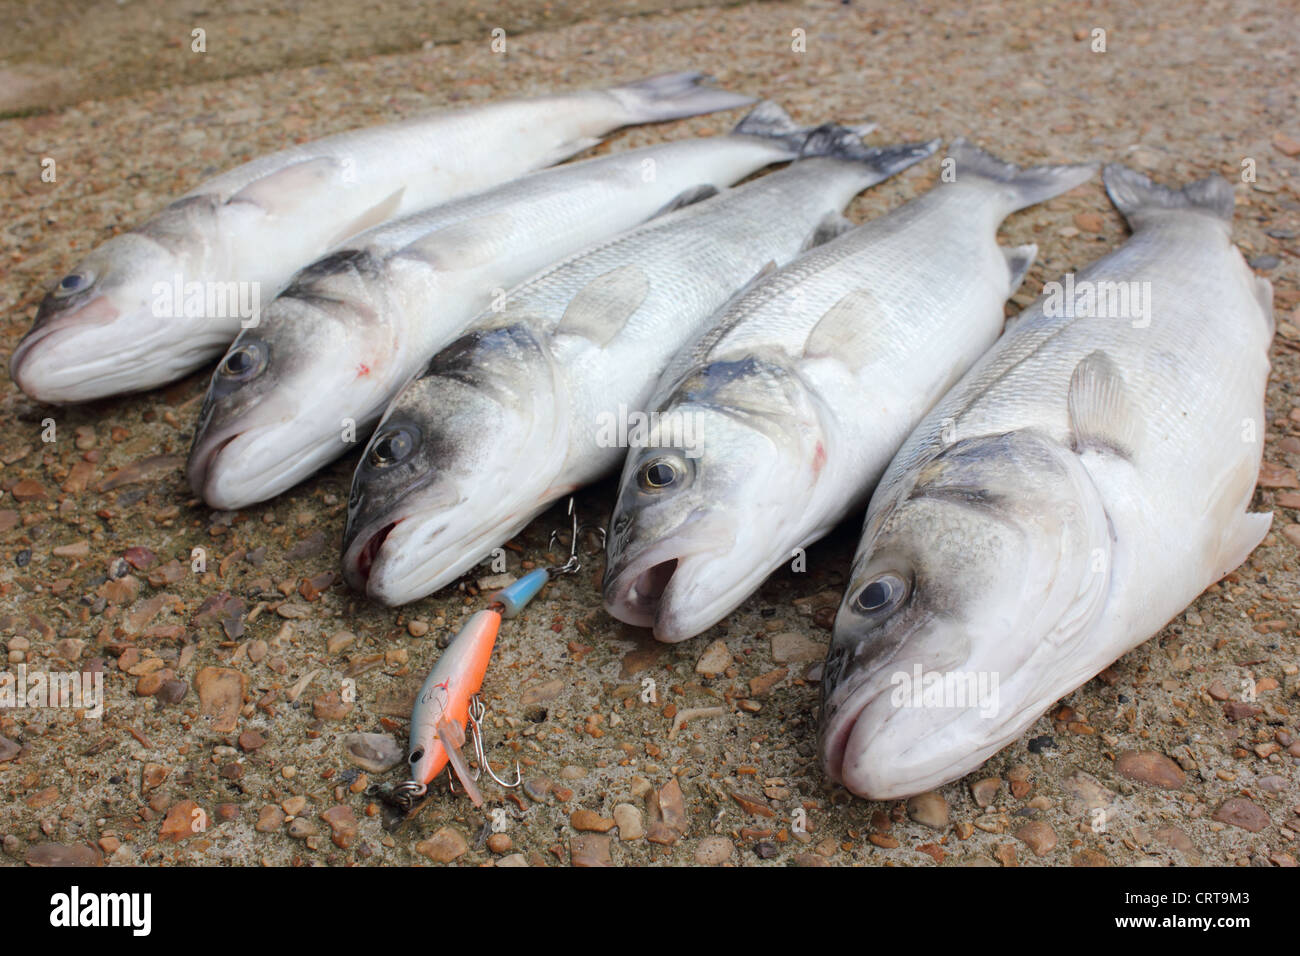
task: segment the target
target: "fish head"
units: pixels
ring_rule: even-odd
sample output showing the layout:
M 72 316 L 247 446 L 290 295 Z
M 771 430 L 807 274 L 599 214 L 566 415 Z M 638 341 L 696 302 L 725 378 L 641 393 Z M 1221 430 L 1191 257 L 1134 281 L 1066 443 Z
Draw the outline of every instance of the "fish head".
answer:
M 1110 527 L 1094 486 L 1073 451 L 1033 432 L 1013 432 L 957 441 L 895 483 L 888 474 L 868 516 L 863 539 L 837 616 L 823 676 L 819 750 L 825 773 L 855 793 L 873 799 L 901 798 L 929 790 L 972 770 L 1013 739 L 1059 696 L 1061 675 L 1100 612 L 1109 587 Z
M 676 643 L 704 631 L 740 604 L 788 554 L 787 542 L 817 484 L 825 457 L 818 417 L 796 377 L 780 363 L 747 356 L 736 361 L 718 361 L 686 375 L 651 417 L 643 440 L 629 432 L 630 445 L 608 538 L 604 602 L 612 616 L 636 626 L 652 627 L 657 640 Z
M 175 364 L 175 355 L 163 355 L 157 346 L 167 339 L 177 323 L 171 314 L 173 276 L 181 273 L 184 263 L 170 248 L 141 233 L 131 232 L 112 237 L 85 256 L 41 301 L 32 327 L 21 340 L 10 359 L 10 376 L 24 392 L 42 402 L 77 403 L 158 384 L 152 365 L 163 366 L 169 378 L 179 374 L 167 366 Z
M 386 304 L 369 283 L 371 266 L 365 253 L 349 250 L 307 270 L 262 313 L 260 323 L 241 332 L 214 371 L 196 429 L 187 466 L 192 489 L 212 507 L 229 510 L 245 507 L 286 490 L 337 456 L 351 449 L 399 386 L 404 355 L 386 318 Z
M 344 575 L 350 585 L 387 606 L 407 603 L 450 584 L 507 539 L 558 494 L 553 482 L 568 453 L 567 415 L 549 355 L 525 323 L 469 332 L 434 358 L 423 375 L 406 385 L 390 405 L 354 473 L 344 540 Z

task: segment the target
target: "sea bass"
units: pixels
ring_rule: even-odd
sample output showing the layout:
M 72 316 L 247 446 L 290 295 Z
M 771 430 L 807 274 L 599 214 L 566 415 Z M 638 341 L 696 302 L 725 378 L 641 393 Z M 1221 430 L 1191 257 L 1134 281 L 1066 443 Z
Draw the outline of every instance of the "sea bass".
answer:
M 372 230 L 302 272 L 267 311 L 259 328 L 243 331 L 215 371 L 190 456 L 189 475 L 194 491 L 215 508 L 238 509 L 277 495 L 362 441 L 397 392 L 482 310 L 499 302 L 508 288 L 570 254 L 742 178 L 767 165 L 799 156 L 807 137 L 785 131 L 772 132 L 764 106 L 727 136 L 685 140 L 627 151 L 539 172 L 499 187 Z
M 510 292 L 504 310 L 485 313 L 394 399 L 356 470 L 345 538 L 344 570 L 349 583 L 387 605 L 406 603 L 451 583 L 560 497 L 617 467 L 650 392 L 671 357 L 746 280 L 845 228 L 840 211 L 856 193 L 931 154 L 938 142 L 865 149 L 858 131 L 832 126 L 799 131 L 782 111 L 771 109 L 771 134 L 803 140 L 798 152 L 807 157 L 788 168 L 645 224 L 562 262 Z
M 861 796 L 890 800 L 923 792 L 966 774 L 1023 733 L 1050 705 L 1162 628 L 1206 587 L 1242 563 L 1270 529 L 1271 515 L 1248 513 L 1262 456 L 1268 351 L 1273 332 L 1270 284 L 1252 272 L 1230 240 L 1233 188 L 1218 175 L 1173 191 L 1121 166 L 1107 166 L 1104 177 L 1110 196 L 1134 230 L 1127 243 L 1064 282 L 1050 284 L 1000 341 L 924 419 L 891 464 L 872 501 L 848 588 L 838 613 L 824 675 L 820 754 L 827 775 Z
M 648 441 L 628 455 L 609 537 L 604 596 L 610 614 L 633 625 L 653 627 L 657 640 L 675 642 L 697 635 L 738 606 L 774 570 L 860 505 L 909 431 L 957 378 L 995 341 L 1003 325 L 1003 301 L 1020 283 L 1036 251 L 1033 246 L 1005 250 L 996 243 L 997 226 L 1009 213 L 1073 188 L 1096 172 L 1091 166 L 1049 166 L 1020 170 L 958 140 L 949 155 L 956 179 L 801 256 L 731 304 L 720 320 L 673 361 L 652 404 L 662 420 L 689 419 L 702 448 L 693 456 L 652 430 Z
M 335 135 L 259 158 L 203 183 L 133 231 L 113 237 L 86 256 L 42 301 L 34 324 L 11 357 L 10 375 L 26 393 L 43 402 L 78 402 L 155 387 L 187 374 L 219 355 L 297 271 L 352 235 L 390 219 L 504 182 L 575 155 L 619 127 L 682 117 L 750 104 L 753 99 L 698 85 L 701 74 L 679 72 L 620 87 L 488 104 Z

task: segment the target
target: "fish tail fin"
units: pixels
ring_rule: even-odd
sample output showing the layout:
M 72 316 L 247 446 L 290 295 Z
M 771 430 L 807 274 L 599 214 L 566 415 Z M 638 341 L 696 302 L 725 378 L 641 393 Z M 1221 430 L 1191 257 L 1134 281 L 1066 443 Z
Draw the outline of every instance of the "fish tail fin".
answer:
M 1145 175 L 1119 164 L 1106 164 L 1103 173 L 1103 180 L 1111 200 L 1133 228 L 1147 212 L 1154 210 L 1198 210 L 1230 223 L 1235 209 L 1232 185 L 1221 176 L 1215 174 L 1180 188 L 1169 188 L 1155 183 Z
M 781 144 L 789 150 L 792 160 L 825 157 L 865 163 L 876 172 L 878 181 L 904 169 L 934 153 L 940 144 L 940 139 L 882 147 L 870 147 L 862 143 L 861 138 L 876 128 L 874 123 L 847 125 L 827 123 L 812 127 L 800 127 L 781 106 L 771 101 L 760 102 L 733 130 L 733 135 L 755 136 Z
M 664 121 L 737 108 L 755 103 L 755 98 L 705 85 L 711 78 L 700 72 L 689 71 L 662 74 L 637 82 L 609 88 L 606 92 L 615 98 L 627 111 L 627 124 L 638 124 Z
M 1023 168 L 1004 161 L 970 143 L 963 138 L 958 138 L 951 145 L 951 157 L 955 165 L 955 182 L 969 181 L 973 178 L 985 180 L 1003 187 L 1008 203 L 1007 214 L 1055 197 L 1090 179 L 1097 172 L 1097 164 L 1061 165 L 1041 165 Z

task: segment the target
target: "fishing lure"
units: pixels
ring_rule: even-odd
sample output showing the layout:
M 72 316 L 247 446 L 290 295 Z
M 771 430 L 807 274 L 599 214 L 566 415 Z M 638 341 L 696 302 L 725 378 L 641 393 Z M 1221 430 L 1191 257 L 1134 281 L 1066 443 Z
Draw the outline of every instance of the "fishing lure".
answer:
M 450 764 L 453 783 L 457 778 L 476 807 L 482 806 L 483 798 L 476 781 L 484 769 L 495 782 L 506 788 L 518 787 L 522 779 L 517 762 L 515 782 L 502 781 L 493 771 L 487 758 L 481 725 L 486 709 L 479 695 L 502 619 L 514 619 L 552 577 L 577 572 L 581 567 L 577 544 L 586 526 L 579 526 L 571 498 L 568 508 L 572 523 L 569 557 L 563 565 L 535 569 L 491 596 L 488 607 L 473 614 L 458 632 L 421 687 L 412 712 L 408 760 L 412 777 L 393 788 L 392 800 L 407 809 L 427 793 L 430 783 Z M 471 772 L 461 751 L 468 736 L 479 771 Z M 594 528 L 600 539 L 603 548 L 604 529 Z M 553 548 L 559 535 L 553 532 L 549 543 Z

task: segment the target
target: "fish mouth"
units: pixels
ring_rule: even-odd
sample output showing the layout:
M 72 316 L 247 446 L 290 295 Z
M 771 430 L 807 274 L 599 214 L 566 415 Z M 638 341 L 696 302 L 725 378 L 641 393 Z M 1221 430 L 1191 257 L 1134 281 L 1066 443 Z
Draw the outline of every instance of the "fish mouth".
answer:
M 87 301 L 80 307 L 57 315 L 49 315 L 49 321 L 42 322 L 40 313 L 46 309 L 44 302 L 38 313 L 37 322 L 20 340 L 9 360 L 9 376 L 26 394 L 40 401 L 59 403 L 89 401 L 103 396 L 99 393 L 85 393 L 85 370 L 77 360 L 68 361 L 66 356 L 44 354 L 52 350 L 41 345 L 56 345 L 59 339 L 69 338 L 77 331 L 109 325 L 120 318 L 121 312 L 106 295 L 100 294 Z M 74 349 L 77 359 L 85 355 L 85 349 Z
M 366 591 L 374 563 L 389 535 L 402 519 L 398 519 L 384 525 L 364 540 L 360 548 L 353 550 L 345 557 L 345 576 L 350 586 L 359 591 Z

